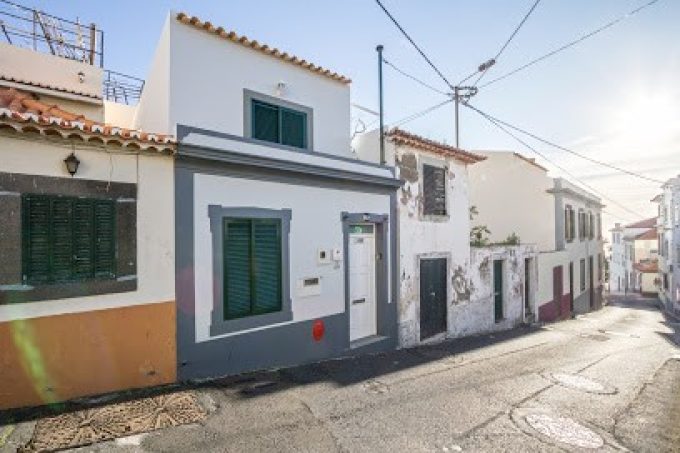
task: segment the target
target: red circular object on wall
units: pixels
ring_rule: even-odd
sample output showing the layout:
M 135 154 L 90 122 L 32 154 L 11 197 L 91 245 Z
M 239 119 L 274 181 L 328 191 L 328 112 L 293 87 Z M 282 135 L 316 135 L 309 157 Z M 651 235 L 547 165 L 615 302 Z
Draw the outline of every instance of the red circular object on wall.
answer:
M 321 320 L 316 320 L 313 324 L 312 331 L 312 335 L 315 341 L 319 341 L 323 338 L 325 331 L 325 326 L 323 321 Z

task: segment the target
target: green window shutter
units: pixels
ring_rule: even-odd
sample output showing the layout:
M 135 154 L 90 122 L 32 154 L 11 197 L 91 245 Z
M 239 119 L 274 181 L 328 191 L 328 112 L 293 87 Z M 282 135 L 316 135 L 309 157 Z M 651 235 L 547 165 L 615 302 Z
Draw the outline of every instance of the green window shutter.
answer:
M 281 270 L 281 220 L 257 219 L 252 221 L 253 228 L 252 233 L 253 239 L 252 244 L 254 285 L 254 296 L 253 313 L 256 314 L 280 311 L 282 307 Z
M 113 278 L 116 258 L 115 241 L 115 203 L 111 200 L 96 200 L 94 206 L 94 276 L 100 278 Z
M 280 112 L 281 116 L 281 144 L 302 148 L 306 148 L 306 113 L 281 108 Z
M 72 278 L 73 268 L 73 211 L 73 199 L 56 197 L 51 199 L 51 235 L 50 239 L 51 247 L 51 280 L 56 281 L 67 281 Z
M 427 215 L 446 215 L 446 202 L 445 179 L 445 169 L 423 164 L 423 213 Z
M 253 100 L 251 106 L 252 113 L 251 124 L 251 130 L 252 138 L 263 140 L 276 143 L 280 143 L 279 136 L 279 108 L 275 106 L 265 103 L 259 101 Z
M 23 258 L 24 280 L 28 283 L 42 283 L 50 280 L 50 202 L 49 198 L 41 196 L 24 196 L 23 201 L 23 247 L 24 251 Z
M 94 216 L 93 201 L 86 199 L 75 199 L 74 204 L 73 241 L 74 245 L 73 262 L 73 277 L 80 280 L 93 277 L 94 273 Z
M 246 316 L 251 313 L 251 252 L 250 248 L 252 223 L 246 219 L 225 219 L 223 224 L 224 286 L 224 315 L 226 320 Z

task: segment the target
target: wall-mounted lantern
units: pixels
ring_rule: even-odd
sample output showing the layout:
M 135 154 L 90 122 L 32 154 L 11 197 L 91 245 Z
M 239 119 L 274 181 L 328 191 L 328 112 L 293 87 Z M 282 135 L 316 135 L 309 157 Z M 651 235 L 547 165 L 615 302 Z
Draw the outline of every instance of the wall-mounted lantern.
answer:
M 66 166 L 66 168 L 69 174 L 73 177 L 77 171 L 79 167 L 80 162 L 73 152 L 63 160 Z
M 83 71 L 79 71 L 77 75 L 80 83 L 83 83 L 85 79 L 85 73 Z

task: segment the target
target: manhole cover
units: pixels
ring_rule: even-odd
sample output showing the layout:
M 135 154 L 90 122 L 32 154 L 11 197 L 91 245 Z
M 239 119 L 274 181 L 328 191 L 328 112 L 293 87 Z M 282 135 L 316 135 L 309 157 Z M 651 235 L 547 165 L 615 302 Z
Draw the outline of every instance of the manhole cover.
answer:
M 388 385 L 376 380 L 367 380 L 363 385 L 364 390 L 368 393 L 373 394 L 383 394 L 389 392 L 389 388 Z
M 615 388 L 601 383 L 581 375 L 562 373 L 551 373 L 545 377 L 562 386 L 590 393 L 603 394 L 612 394 L 617 392 Z
M 591 449 L 596 449 L 604 446 L 604 440 L 596 433 L 573 420 L 568 418 L 542 413 L 530 413 L 525 418 L 526 422 L 534 429 L 541 434 L 550 438 L 558 442 L 582 448 Z

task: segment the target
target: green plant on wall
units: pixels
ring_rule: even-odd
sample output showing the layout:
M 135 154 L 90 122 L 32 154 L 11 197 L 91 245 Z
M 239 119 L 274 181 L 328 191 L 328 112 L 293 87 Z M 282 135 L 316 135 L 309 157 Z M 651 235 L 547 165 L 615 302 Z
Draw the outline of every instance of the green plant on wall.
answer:
M 506 245 L 519 245 L 520 243 L 520 239 L 518 235 L 514 232 L 508 236 L 501 244 Z
M 489 239 L 491 232 L 486 225 L 478 225 L 470 228 L 470 245 L 474 247 L 480 247 L 484 246 L 489 245 L 490 240 Z M 475 216 L 479 214 L 479 213 L 475 205 L 469 207 L 469 213 L 470 221 L 474 220 Z

